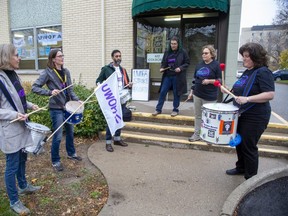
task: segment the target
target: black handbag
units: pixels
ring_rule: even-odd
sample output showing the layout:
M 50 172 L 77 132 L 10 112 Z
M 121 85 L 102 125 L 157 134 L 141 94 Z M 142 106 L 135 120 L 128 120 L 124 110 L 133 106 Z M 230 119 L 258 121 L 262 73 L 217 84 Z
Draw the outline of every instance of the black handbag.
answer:
M 132 120 L 132 111 L 125 106 L 127 105 L 122 105 L 122 112 L 123 120 L 124 122 L 128 122 Z

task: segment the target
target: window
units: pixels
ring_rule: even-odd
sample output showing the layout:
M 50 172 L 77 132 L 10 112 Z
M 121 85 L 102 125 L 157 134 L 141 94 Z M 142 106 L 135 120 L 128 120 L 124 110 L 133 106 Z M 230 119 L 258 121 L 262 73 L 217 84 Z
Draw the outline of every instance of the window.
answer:
M 34 45 L 34 38 L 33 29 L 27 29 L 23 30 L 20 30 L 12 31 L 13 43 L 17 49 L 18 51 L 19 56 L 21 57 L 20 68 L 23 69 L 35 69 L 35 59 L 36 57 Z
M 12 30 L 12 42 L 16 47 L 21 58 L 20 69 L 29 70 L 37 70 L 46 68 L 47 61 L 50 50 L 54 48 L 62 48 L 62 37 L 61 26 L 50 26 L 48 27 L 37 27 L 26 29 Z

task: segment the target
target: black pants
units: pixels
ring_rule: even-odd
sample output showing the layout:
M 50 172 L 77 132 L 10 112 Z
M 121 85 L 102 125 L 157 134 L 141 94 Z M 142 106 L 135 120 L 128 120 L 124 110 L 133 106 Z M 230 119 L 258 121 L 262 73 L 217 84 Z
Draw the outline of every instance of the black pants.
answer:
M 242 139 L 241 143 L 236 147 L 238 159 L 236 163 L 236 168 L 239 170 L 245 170 L 245 178 L 247 179 L 257 174 L 258 168 L 259 159 L 258 150 L 257 144 L 262 134 L 268 126 L 269 120 L 263 119 L 251 119 L 240 116 L 238 120 L 237 133 L 241 135 Z

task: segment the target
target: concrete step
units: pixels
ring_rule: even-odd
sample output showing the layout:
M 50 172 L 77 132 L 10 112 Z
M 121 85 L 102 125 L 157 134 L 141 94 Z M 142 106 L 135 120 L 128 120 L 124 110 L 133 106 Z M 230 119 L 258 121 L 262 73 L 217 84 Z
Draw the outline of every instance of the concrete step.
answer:
M 195 117 L 191 116 L 187 116 L 179 115 L 175 117 L 171 117 L 170 115 L 166 114 L 161 114 L 157 116 L 152 116 L 152 114 L 151 113 L 137 112 L 133 112 L 133 120 L 138 121 L 147 121 L 151 123 L 153 122 L 180 125 L 189 125 L 194 126 Z M 288 125 L 276 123 L 269 123 L 266 132 L 288 134 Z
M 209 151 L 216 152 L 231 153 L 235 153 L 235 148 L 228 145 L 220 145 L 210 144 L 204 141 L 189 142 L 187 137 L 175 136 L 159 134 L 143 133 L 144 132 L 126 131 L 124 128 L 120 136 L 127 142 L 130 143 L 135 143 L 147 145 L 147 146 L 152 145 L 159 145 L 159 146 L 175 148 L 190 149 Z M 259 155 L 264 157 L 283 158 L 288 159 L 288 147 L 259 144 L 258 147 L 259 151 Z M 102 139 L 106 136 L 104 131 L 100 135 Z
M 166 124 L 161 124 L 153 122 L 153 123 L 145 121 L 133 121 L 131 122 L 126 122 L 125 129 L 125 131 L 140 131 L 144 133 L 159 134 L 167 134 L 175 136 L 183 136 L 188 138 L 189 137 L 194 133 L 194 129 L 193 126 L 181 125 L 183 126 Z M 261 137 L 259 143 L 267 144 L 268 143 L 271 145 L 280 146 L 284 146 L 288 147 L 288 134 L 265 132 Z
M 133 121 L 124 123 L 126 124 L 121 134 L 122 138 L 129 143 L 136 143 L 148 145 L 158 145 L 166 147 L 192 149 L 210 151 L 231 153 L 235 153 L 235 148 L 231 147 L 228 145 L 219 145 L 208 143 L 203 140 L 191 143 L 187 139 L 194 133 L 194 117 L 184 116 L 179 115 L 175 117 L 166 114 L 162 114 L 155 117 L 150 114 L 152 113 L 133 112 Z M 260 156 L 269 157 L 276 157 L 288 159 L 288 126 L 280 124 L 269 124 L 267 129 L 263 135 L 262 135 L 258 145 Z M 103 138 L 105 137 L 105 132 L 103 132 L 99 135 Z

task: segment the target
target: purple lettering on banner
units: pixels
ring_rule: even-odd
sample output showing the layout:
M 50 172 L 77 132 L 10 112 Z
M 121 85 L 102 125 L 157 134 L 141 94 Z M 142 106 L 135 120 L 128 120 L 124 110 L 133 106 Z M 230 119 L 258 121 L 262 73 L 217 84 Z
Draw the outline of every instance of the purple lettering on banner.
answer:
M 113 96 L 113 99 L 109 100 L 109 102 L 108 103 L 112 110 L 112 105 L 114 107 L 115 106 L 117 102 L 115 98 Z
M 115 120 L 117 124 L 121 122 L 118 121 L 122 119 L 120 115 L 117 114 L 117 107 L 116 104 L 117 106 L 117 101 L 111 90 L 108 86 L 107 84 L 104 84 L 101 89 L 104 93 L 105 92 L 104 96 L 105 96 L 106 101 L 108 101 L 108 104 L 113 114 L 116 114 L 114 117 Z
M 114 117 L 117 124 L 119 123 L 118 119 L 121 120 L 121 115 L 120 117 L 117 113 L 115 117 Z
M 111 107 L 111 109 L 112 113 L 113 112 L 113 114 L 117 113 L 117 108 L 118 107 L 115 106 Z M 113 111 L 113 110 L 114 110 L 115 111 Z

